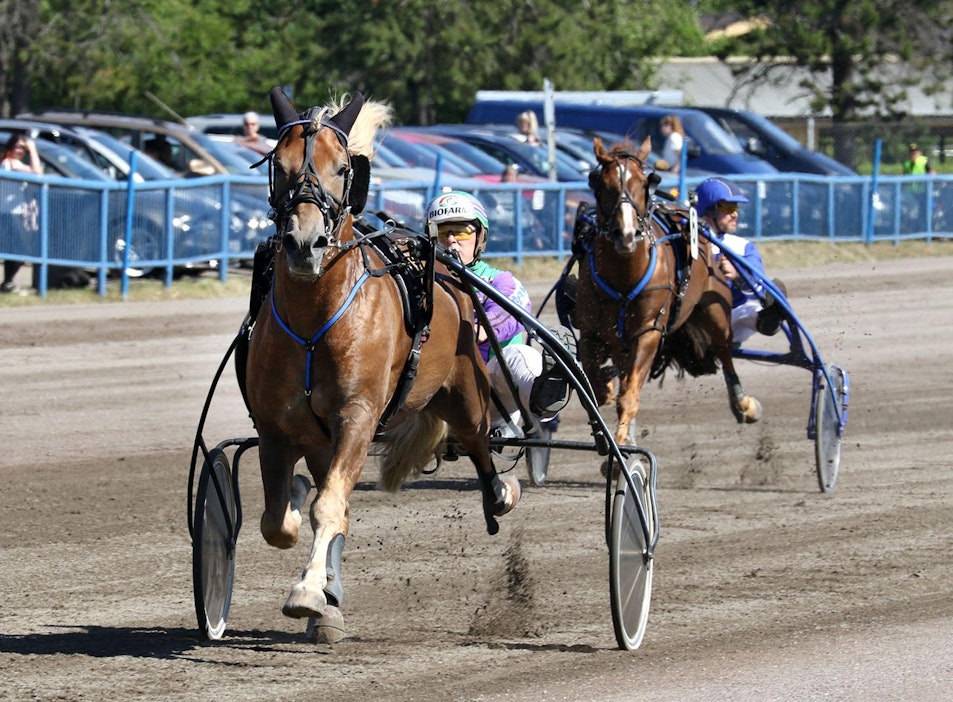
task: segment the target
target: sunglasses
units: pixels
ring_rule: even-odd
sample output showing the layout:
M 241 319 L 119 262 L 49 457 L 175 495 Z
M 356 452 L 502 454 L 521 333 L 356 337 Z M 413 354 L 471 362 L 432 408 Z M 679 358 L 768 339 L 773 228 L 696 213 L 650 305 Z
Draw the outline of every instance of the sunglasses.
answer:
M 738 212 L 739 208 L 738 203 L 730 203 L 722 202 L 717 204 L 717 211 L 721 214 L 733 214 Z
M 457 241 L 467 241 L 472 239 L 477 235 L 472 226 L 467 226 L 465 227 L 442 227 L 438 228 L 438 239 L 445 241 L 451 236 Z

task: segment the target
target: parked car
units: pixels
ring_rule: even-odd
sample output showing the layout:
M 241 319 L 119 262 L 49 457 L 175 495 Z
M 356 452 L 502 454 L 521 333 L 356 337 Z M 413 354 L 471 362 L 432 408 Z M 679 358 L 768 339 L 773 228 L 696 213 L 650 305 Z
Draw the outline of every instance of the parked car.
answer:
M 186 122 L 198 130 L 222 141 L 229 141 L 244 134 L 244 113 L 217 113 L 187 117 Z M 278 139 L 278 130 L 273 115 L 269 113 L 259 113 L 259 133 L 267 139 L 274 141 Z
M 550 167 L 548 149 L 544 146 L 534 146 L 521 141 L 511 134 L 504 133 L 496 128 L 465 124 L 439 124 L 427 128 L 432 132 L 456 137 L 480 148 L 504 164 L 517 164 L 523 173 L 548 179 Z M 559 181 L 570 182 L 585 180 L 586 176 L 580 172 L 577 162 L 557 150 L 556 174 Z
M 248 161 L 237 153 L 237 144 L 217 141 L 192 126 L 150 118 L 102 112 L 58 110 L 45 110 L 21 115 L 20 119 L 32 119 L 67 126 L 83 126 L 108 132 L 142 151 L 149 153 L 181 175 L 187 176 L 224 175 L 252 176 L 259 175 L 250 170 Z
M 143 189 L 136 191 L 128 274 L 134 277 L 150 274 L 153 268 L 136 265 L 138 261 L 162 258 L 168 250 L 168 237 L 171 233 L 172 255 L 177 258 L 194 258 L 177 266 L 177 272 L 206 269 L 218 262 L 197 257 L 220 249 L 221 203 L 198 190 L 182 189 L 174 194 L 171 229 L 166 226 L 168 215 L 165 189 Z M 86 261 L 92 267 L 102 260 L 102 190 L 92 187 L 71 187 L 68 182 L 58 182 L 50 186 L 48 204 L 50 257 Z M 76 150 L 75 145 L 50 141 L 35 137 L 39 155 L 43 162 L 45 175 L 94 183 L 114 183 L 115 179 L 104 173 L 101 168 Z M 127 219 L 127 191 L 119 188 L 108 190 L 106 218 L 107 246 L 106 259 L 117 263 L 123 260 Z M 149 164 L 147 156 L 140 155 L 145 170 L 163 168 L 158 164 Z M 179 180 L 165 170 L 166 182 Z M 0 139 L 5 139 L 10 133 L 0 129 Z
M 94 164 L 113 180 L 126 180 L 129 174 L 131 156 L 136 153 L 137 165 L 134 180 L 141 182 L 178 180 L 181 175 L 124 141 L 104 131 L 81 126 L 66 127 L 34 120 L 0 120 L 0 129 L 19 129 L 27 132 L 31 137 L 60 144 Z M 261 186 L 237 184 L 229 190 L 229 249 L 232 254 L 253 252 L 258 242 L 268 236 L 268 231 L 273 226 L 268 217 L 267 201 Z M 176 192 L 176 217 L 183 221 L 217 221 L 222 205 L 221 190 L 217 186 L 208 189 L 184 188 Z M 195 262 L 184 265 L 180 269 L 199 269 L 217 266 L 217 259 L 211 259 L 204 264 Z M 218 237 L 213 241 L 206 242 L 206 250 L 218 250 Z
M 831 176 L 842 176 L 857 175 L 856 171 L 828 156 L 822 153 L 808 149 L 789 134 L 762 115 L 746 110 L 716 107 L 694 107 L 714 118 L 729 134 L 733 135 L 745 151 L 769 162 L 782 172 L 797 172 Z
M 778 173 L 777 169 L 766 161 L 745 152 L 734 138 L 722 129 L 712 117 L 700 111 L 680 107 L 640 106 L 623 107 L 568 103 L 557 103 L 554 108 L 557 128 L 565 126 L 589 130 L 600 130 L 625 135 L 641 143 L 647 136 L 652 138 L 653 150 L 660 152 L 664 141 L 660 129 L 660 120 L 669 113 L 679 116 L 686 133 L 687 162 L 689 167 L 720 174 L 763 174 Z M 479 101 L 472 106 L 466 121 L 472 124 L 494 123 L 512 125 L 517 115 L 526 110 L 533 110 L 543 123 L 543 104 L 539 101 L 504 100 L 500 101 Z

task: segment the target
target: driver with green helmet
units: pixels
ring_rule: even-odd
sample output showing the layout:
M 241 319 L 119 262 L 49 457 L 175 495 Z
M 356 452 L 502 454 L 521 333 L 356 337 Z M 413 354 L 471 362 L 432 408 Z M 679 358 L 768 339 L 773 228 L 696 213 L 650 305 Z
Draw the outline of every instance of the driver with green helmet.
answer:
M 517 306 L 532 313 L 531 301 L 525 286 L 510 272 L 495 268 L 480 258 L 486 248 L 489 231 L 489 221 L 483 204 L 471 194 L 460 191 L 449 191 L 439 195 L 430 202 L 426 211 L 426 229 L 429 235 L 437 239 L 439 246 L 455 253 L 471 272 L 486 281 Z M 551 419 L 567 403 L 568 383 L 561 373 L 550 373 L 555 363 L 524 342 L 524 330 L 521 322 L 484 294 L 477 292 L 478 300 L 501 347 L 505 362 L 512 375 L 518 389 L 521 403 L 541 420 Z M 512 423 L 518 426 L 520 415 L 500 367 L 500 361 L 493 354 L 487 331 L 474 319 L 479 349 L 489 372 L 492 386 L 504 405 Z M 569 332 L 568 339 L 560 338 L 566 343 L 574 339 Z

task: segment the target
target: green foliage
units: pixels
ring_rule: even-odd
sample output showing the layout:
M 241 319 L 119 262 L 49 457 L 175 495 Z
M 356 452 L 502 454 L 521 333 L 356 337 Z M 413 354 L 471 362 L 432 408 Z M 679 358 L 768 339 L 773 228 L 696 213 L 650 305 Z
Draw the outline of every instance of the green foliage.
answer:
M 644 89 L 653 87 L 653 60 L 670 55 L 700 54 L 705 47 L 691 2 L 651 0 L 636 5 L 623 0 L 312 0 L 302 3 L 285 0 L 129 0 L 119 3 L 96 0 L 37 0 L 40 29 L 28 32 L 29 62 L 24 74 L 32 87 L 31 101 L 20 109 L 55 107 L 114 110 L 170 117 L 149 94 L 183 115 L 217 111 L 269 110 L 266 94 L 273 85 L 287 85 L 301 105 L 322 103 L 331 95 L 358 90 L 393 104 L 403 124 L 461 120 L 478 89 L 540 89 L 546 77 L 562 90 Z M 0 10 L 25 6 L 24 0 L 0 0 Z M 2 80 L 0 98 L 11 88 Z

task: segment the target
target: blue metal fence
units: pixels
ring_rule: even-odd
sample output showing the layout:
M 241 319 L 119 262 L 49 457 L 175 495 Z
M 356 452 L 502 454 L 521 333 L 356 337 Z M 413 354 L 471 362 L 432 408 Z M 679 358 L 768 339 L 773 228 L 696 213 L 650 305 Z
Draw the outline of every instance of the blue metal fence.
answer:
M 217 176 L 151 183 L 104 183 L 0 171 L 0 259 L 19 259 L 38 267 L 38 292 L 46 296 L 48 266 L 81 267 L 95 272 L 99 294 L 106 295 L 108 278 L 118 278 L 125 294 L 131 277 L 159 269 L 170 286 L 175 272 L 192 267 L 215 267 L 223 281 L 234 262 L 253 259 L 256 244 L 274 231 L 267 217 L 267 178 Z M 749 196 L 750 204 L 741 208 L 740 233 L 755 240 L 814 240 L 844 242 L 894 241 L 953 237 L 953 176 L 857 176 L 832 178 L 795 174 L 732 178 Z M 471 189 L 486 204 L 491 222 L 491 237 L 486 256 L 523 260 L 530 257 L 567 257 L 578 202 L 592 198 L 586 183 L 486 183 L 474 180 Z M 383 212 L 411 228 L 421 228 L 425 205 L 441 185 L 439 177 L 433 182 L 392 182 L 372 184 L 367 210 Z M 685 179 L 661 184 L 688 193 L 700 179 Z

